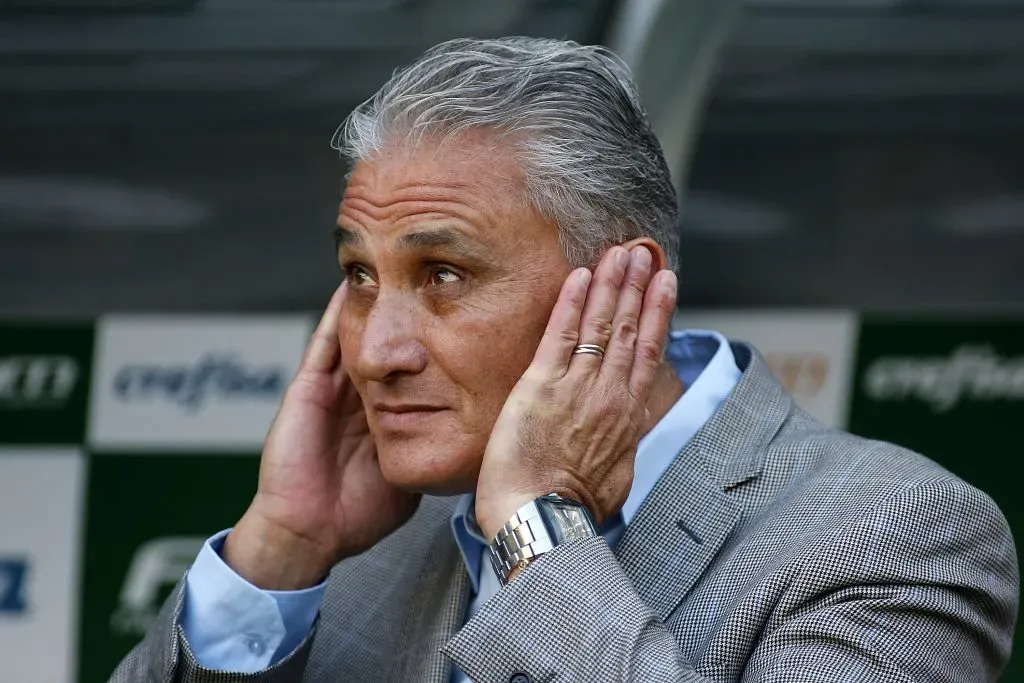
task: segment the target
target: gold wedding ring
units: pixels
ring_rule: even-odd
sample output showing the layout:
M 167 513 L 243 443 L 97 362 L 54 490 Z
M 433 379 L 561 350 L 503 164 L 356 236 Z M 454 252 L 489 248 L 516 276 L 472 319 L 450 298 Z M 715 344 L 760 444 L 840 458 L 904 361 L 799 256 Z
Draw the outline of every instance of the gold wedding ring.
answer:
M 573 355 L 582 354 L 594 355 L 600 358 L 604 356 L 604 349 L 598 345 L 592 344 L 581 344 L 574 347 Z

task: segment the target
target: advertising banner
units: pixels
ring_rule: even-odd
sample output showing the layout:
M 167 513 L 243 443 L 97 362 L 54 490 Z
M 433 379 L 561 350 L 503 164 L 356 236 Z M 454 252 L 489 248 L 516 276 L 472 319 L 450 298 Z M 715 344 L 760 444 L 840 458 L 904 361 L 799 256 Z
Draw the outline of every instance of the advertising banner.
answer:
M 79 444 L 83 440 L 93 347 L 93 330 L 91 325 L 8 325 L 0 325 L 0 440 L 4 443 Z
M 214 447 L 245 452 L 261 446 L 287 386 L 297 368 L 314 323 L 308 316 L 225 318 L 193 318 L 120 316 L 102 319 L 97 332 L 97 364 L 92 393 L 89 443 L 99 450 L 125 450 L 137 452 L 138 448 L 197 450 Z
M 707 329 L 717 331 L 730 340 L 749 342 L 757 348 L 773 371 L 801 407 L 830 426 L 841 427 L 845 426 L 858 320 L 854 313 L 841 311 L 817 312 L 765 311 L 678 311 L 674 318 L 673 329 Z
M 82 606 L 79 681 L 106 681 L 116 665 L 142 637 L 165 599 L 192 562 L 206 538 L 234 524 L 245 511 L 256 489 L 258 455 L 152 454 L 141 455 L 94 453 L 90 466 Z
M 84 456 L 72 448 L 55 450 L 38 448 L 30 450 L 0 448 L 0 681 L 23 683 L 70 683 L 73 679 L 77 627 Z
M 999 499 L 1006 510 L 1020 509 L 1018 487 L 1021 478 L 1019 426 L 1024 413 L 1024 321 L 900 322 L 870 318 L 865 321 L 861 332 L 850 423 L 851 432 L 892 441 L 923 453 Z M 1024 514 L 1017 521 L 1024 523 Z

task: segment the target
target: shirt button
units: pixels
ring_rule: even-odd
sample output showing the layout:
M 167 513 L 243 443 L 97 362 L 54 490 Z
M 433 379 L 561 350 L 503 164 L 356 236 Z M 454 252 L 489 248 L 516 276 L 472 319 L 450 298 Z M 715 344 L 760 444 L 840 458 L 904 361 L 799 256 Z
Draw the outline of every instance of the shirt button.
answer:
M 508 683 L 532 683 L 532 680 L 530 676 L 524 673 L 516 673 L 511 676 Z
M 265 652 L 266 646 L 263 640 L 259 638 L 251 638 L 248 642 L 248 648 L 251 653 L 258 656 L 261 655 Z

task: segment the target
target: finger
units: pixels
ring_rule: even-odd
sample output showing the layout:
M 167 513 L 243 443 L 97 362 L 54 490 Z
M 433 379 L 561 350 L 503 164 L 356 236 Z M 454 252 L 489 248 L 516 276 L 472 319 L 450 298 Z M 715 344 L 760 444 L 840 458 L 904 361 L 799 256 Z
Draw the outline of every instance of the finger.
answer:
M 658 367 L 661 363 L 671 321 L 675 308 L 677 285 L 676 274 L 669 270 L 661 270 L 656 274 L 646 292 L 640 317 L 634 351 L 634 360 L 629 382 L 630 393 L 645 404 Z
M 639 319 L 643 305 L 645 293 L 651 280 L 652 254 L 646 247 L 637 245 L 630 252 L 630 259 L 619 294 L 613 319 L 611 335 L 601 368 L 601 375 L 613 376 L 623 383 L 629 379 L 634 362 L 634 348 L 638 333 Z
M 572 352 L 578 342 L 580 321 L 592 275 L 587 268 L 579 268 L 571 272 L 564 282 L 542 338 L 539 344 L 531 367 L 549 377 L 562 377 L 567 371 Z
M 579 344 L 592 344 L 606 350 L 611 334 L 611 324 L 618 298 L 619 290 L 629 262 L 629 252 L 622 247 L 616 245 L 606 253 L 596 268 L 583 311 L 579 329 Z M 595 367 L 601 365 L 601 356 L 586 354 L 574 355 L 572 365 L 592 372 Z
M 310 340 L 300 363 L 299 371 L 330 372 L 336 368 L 340 360 L 340 346 L 338 336 L 338 328 L 340 315 L 348 287 L 343 282 L 334 293 Z

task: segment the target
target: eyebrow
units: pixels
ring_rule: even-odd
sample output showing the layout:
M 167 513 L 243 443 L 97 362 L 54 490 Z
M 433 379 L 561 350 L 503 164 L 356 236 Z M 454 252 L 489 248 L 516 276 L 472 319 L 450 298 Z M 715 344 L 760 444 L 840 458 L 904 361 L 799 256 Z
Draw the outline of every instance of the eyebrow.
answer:
M 449 228 L 436 228 L 405 233 L 397 239 L 397 247 L 404 249 L 443 248 L 467 257 L 476 258 L 481 258 L 480 249 L 468 238 L 456 230 Z M 336 247 L 361 245 L 364 241 L 362 236 L 359 232 L 339 226 L 335 228 L 334 235 Z
M 339 226 L 334 228 L 333 234 L 336 249 L 344 245 L 357 245 L 363 242 L 362 236 L 358 232 Z

